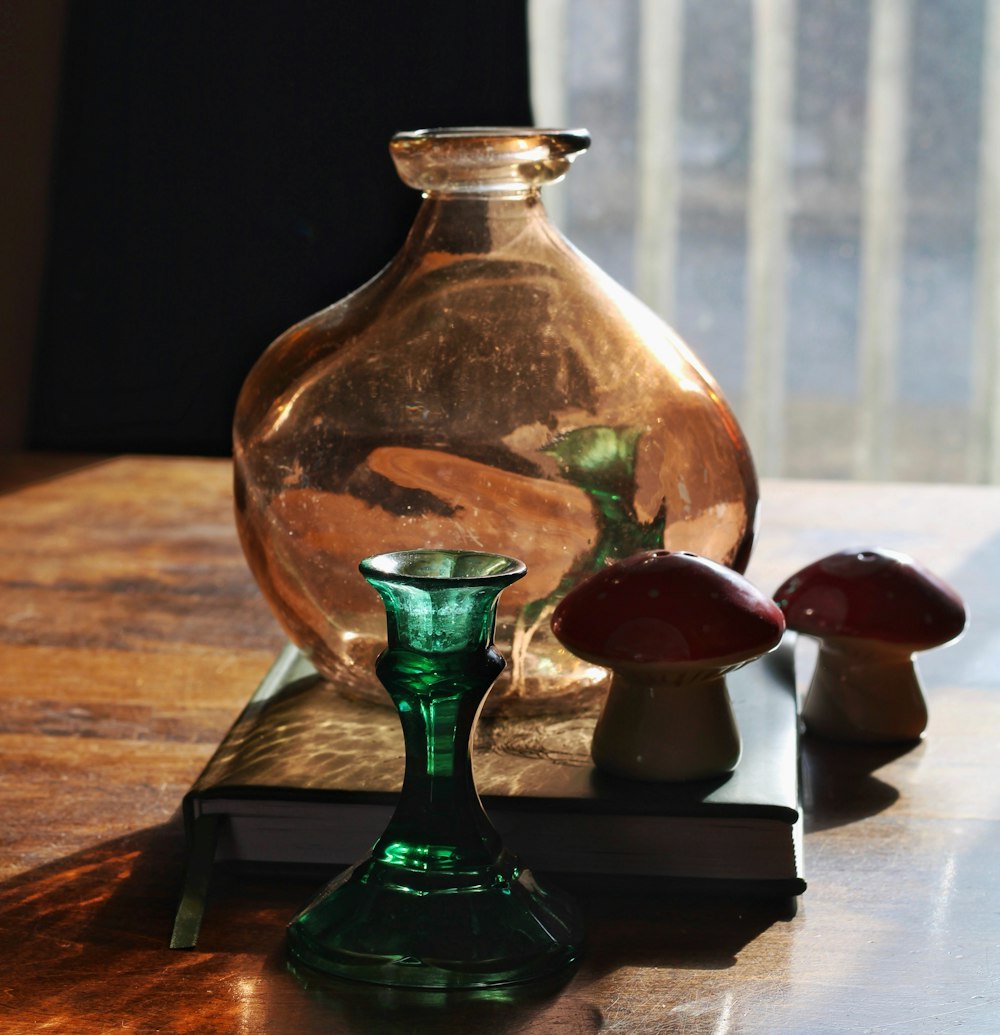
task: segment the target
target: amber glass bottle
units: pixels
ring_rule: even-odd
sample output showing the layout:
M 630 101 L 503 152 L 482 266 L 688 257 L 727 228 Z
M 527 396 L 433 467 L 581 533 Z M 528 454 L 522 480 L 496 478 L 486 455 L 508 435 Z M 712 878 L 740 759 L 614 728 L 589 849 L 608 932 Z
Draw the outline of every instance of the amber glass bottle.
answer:
M 571 586 L 609 561 L 649 548 L 686 549 L 743 571 L 753 543 L 758 496 L 756 476 L 745 439 L 712 377 L 671 329 L 573 248 L 547 219 L 538 188 L 561 178 L 590 141 L 586 132 L 531 129 L 449 129 L 398 134 L 389 145 L 399 173 L 425 199 L 400 254 L 366 286 L 288 330 L 269 347 L 248 376 L 237 406 L 234 437 L 238 528 L 253 574 L 290 636 L 346 691 L 384 696 L 370 672 L 383 640 L 380 600 L 356 573 L 359 558 L 381 552 L 428 547 L 487 550 L 523 557 L 529 572 L 501 601 L 496 640 L 511 662 L 493 697 L 541 709 L 556 707 L 606 676 L 564 652 L 547 628 L 552 607 Z

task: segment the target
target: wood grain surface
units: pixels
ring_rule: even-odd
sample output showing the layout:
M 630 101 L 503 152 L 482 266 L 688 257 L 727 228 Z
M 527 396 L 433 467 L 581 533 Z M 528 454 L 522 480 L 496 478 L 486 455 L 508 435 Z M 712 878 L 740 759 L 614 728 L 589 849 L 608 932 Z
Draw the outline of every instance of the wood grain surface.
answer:
M 648 886 L 614 890 L 576 886 L 591 932 L 585 960 L 562 980 L 479 995 L 399 992 L 294 974 L 285 963 L 282 927 L 316 889 L 288 880 L 219 877 L 198 950 L 180 953 L 166 948 L 184 859 L 177 804 L 284 640 L 243 564 L 231 522 L 230 469 L 225 461 L 128 457 L 104 459 L 27 456 L 7 458 L 0 473 L 0 1032 L 322 1033 L 543 1033 L 1000 1032 L 1000 527 L 1000 489 L 765 481 L 762 537 L 750 574 L 768 590 L 801 564 L 846 545 L 884 545 L 910 551 L 955 583 L 971 603 L 974 621 L 962 642 L 924 659 L 932 719 L 926 740 L 911 749 L 848 749 L 807 741 L 804 750 L 807 891 L 794 914 L 784 903 L 670 896 Z

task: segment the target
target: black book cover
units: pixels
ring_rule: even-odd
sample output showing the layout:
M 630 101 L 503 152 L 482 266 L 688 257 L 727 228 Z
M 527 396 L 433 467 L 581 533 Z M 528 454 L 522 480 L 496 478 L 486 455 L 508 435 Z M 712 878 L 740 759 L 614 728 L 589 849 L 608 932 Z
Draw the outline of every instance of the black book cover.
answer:
M 651 878 L 685 886 L 794 895 L 802 892 L 797 713 L 793 679 L 771 660 L 763 660 L 732 673 L 727 679 L 744 748 L 736 772 L 724 778 L 680 784 L 650 784 L 605 776 L 591 765 L 588 748 L 600 700 L 573 713 L 539 715 L 510 705 L 485 716 L 478 726 L 474 757 L 476 780 L 484 805 L 507 844 L 530 867 L 551 872 Z M 384 705 L 349 699 L 324 680 L 294 647 L 285 648 L 183 801 L 191 857 L 186 890 L 173 945 L 195 944 L 213 861 L 290 869 L 334 870 L 365 856 L 391 816 L 404 769 L 403 741 L 398 719 L 387 698 Z

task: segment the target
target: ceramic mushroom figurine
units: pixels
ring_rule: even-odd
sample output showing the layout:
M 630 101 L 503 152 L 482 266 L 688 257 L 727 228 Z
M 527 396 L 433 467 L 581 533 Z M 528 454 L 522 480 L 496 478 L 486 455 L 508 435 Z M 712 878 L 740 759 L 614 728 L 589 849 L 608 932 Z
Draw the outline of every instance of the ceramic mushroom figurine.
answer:
M 820 652 L 801 715 L 808 730 L 830 739 L 858 743 L 889 743 L 918 739 L 927 725 L 928 713 L 912 654 L 953 641 L 965 629 L 966 613 L 962 600 L 953 589 L 905 554 L 877 548 L 837 552 L 803 568 L 779 587 L 774 597 L 785 615 L 788 628 L 821 640 Z
M 572 589 L 557 605 L 551 621 L 554 634 L 565 647 L 580 658 L 612 670 L 611 688 L 593 735 L 592 754 L 596 767 L 613 775 L 648 781 L 678 781 L 712 777 L 732 771 L 740 758 L 740 740 L 724 679 L 725 674 L 777 646 L 785 625 L 777 605 L 736 572 L 692 553 L 654 550 L 611 564 Z

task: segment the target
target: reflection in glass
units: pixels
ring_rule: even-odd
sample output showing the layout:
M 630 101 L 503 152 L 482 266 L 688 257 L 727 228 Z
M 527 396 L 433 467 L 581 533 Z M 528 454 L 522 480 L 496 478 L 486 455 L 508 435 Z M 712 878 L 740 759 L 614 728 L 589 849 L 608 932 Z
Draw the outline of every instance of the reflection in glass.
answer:
M 288 330 L 261 357 L 242 388 L 234 434 L 238 528 L 252 571 L 289 634 L 342 690 L 382 698 L 370 669 L 382 635 L 377 601 L 367 586 L 355 584 L 357 558 L 388 550 L 434 546 L 494 550 L 525 558 L 530 574 L 504 596 L 498 619 L 498 641 L 512 661 L 497 690 L 527 707 L 549 708 L 599 684 L 605 674 L 569 656 L 549 634 L 547 616 L 568 587 L 609 560 L 654 547 L 692 550 L 743 571 L 756 533 L 757 481 L 744 438 L 709 374 L 666 325 L 581 256 L 549 222 L 539 199 L 539 186 L 559 179 L 590 140 L 583 131 L 446 130 L 400 134 L 391 143 L 399 173 L 426 197 L 402 252 L 377 277 L 343 300 Z

